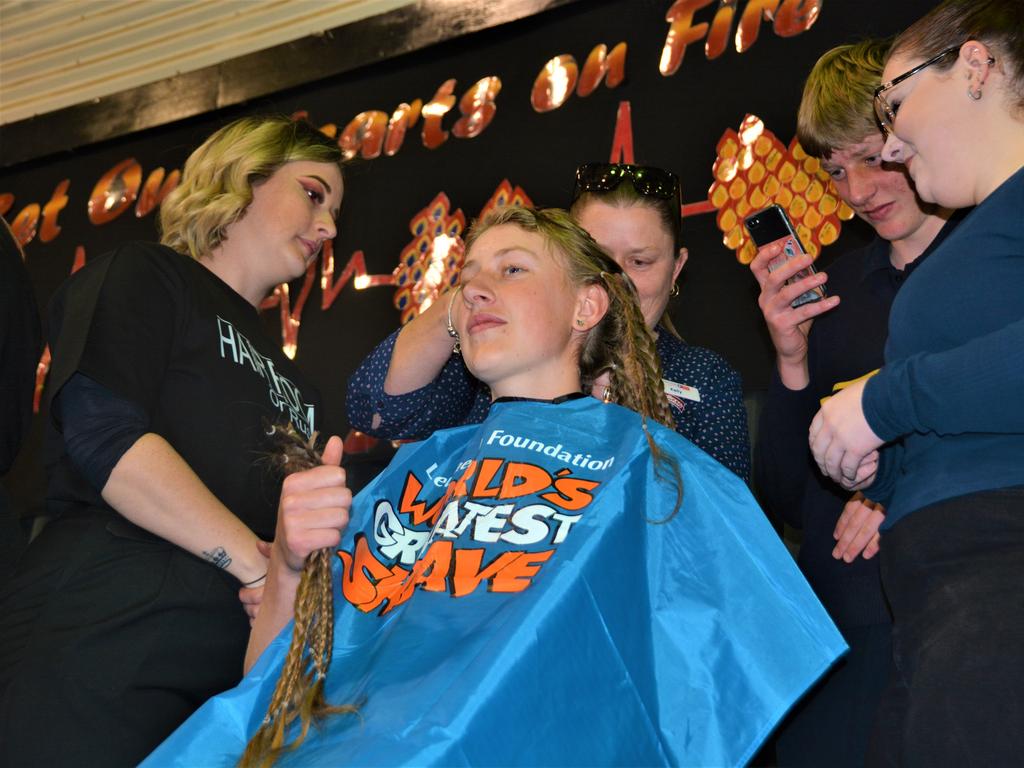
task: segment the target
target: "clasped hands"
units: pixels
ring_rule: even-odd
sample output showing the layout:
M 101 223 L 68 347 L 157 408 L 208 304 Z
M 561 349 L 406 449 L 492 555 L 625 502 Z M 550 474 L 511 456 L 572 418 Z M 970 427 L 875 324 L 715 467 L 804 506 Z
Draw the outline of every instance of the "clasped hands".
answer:
M 872 431 L 865 418 L 862 405 L 862 396 L 867 380 L 862 380 L 852 384 L 826 400 L 812 421 L 809 431 L 809 445 L 815 461 L 822 472 L 848 490 L 857 490 L 867 487 L 874 481 L 878 467 L 879 455 L 878 450 L 884 442 Z

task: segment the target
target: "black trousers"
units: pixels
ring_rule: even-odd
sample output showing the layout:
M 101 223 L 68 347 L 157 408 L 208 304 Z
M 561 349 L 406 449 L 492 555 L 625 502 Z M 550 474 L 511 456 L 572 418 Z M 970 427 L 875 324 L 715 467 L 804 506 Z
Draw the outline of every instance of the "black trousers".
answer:
M 890 623 L 840 628 L 850 650 L 822 680 L 804 696 L 780 727 L 776 742 L 776 764 L 781 768 L 861 768 L 865 763 L 865 758 L 880 699 L 886 687 L 891 665 L 892 651 Z
M 1024 488 L 1019 487 L 956 497 L 914 512 L 882 536 L 882 580 L 894 614 L 893 674 L 882 703 L 869 759 L 871 765 L 928 766 L 1011 766 L 1024 764 Z
M 0 595 L 0 766 L 135 766 L 205 700 L 239 681 L 249 629 L 233 577 L 108 513 L 56 520 L 47 527 L 19 563 L 18 571 Z

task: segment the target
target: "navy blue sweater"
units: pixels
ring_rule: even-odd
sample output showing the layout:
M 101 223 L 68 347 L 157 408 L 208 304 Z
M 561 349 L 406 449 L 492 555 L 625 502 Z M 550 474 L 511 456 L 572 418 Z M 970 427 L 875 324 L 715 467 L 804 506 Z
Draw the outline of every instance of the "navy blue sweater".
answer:
M 972 211 L 916 273 L 893 305 L 883 370 L 866 384 L 862 402 L 868 423 L 880 438 L 898 441 L 883 450 L 878 477 L 866 494 L 887 506 L 886 528 L 902 517 L 929 504 L 969 493 L 1024 484 L 1024 203 L 1024 172 L 1021 168 Z
M 755 486 L 768 510 L 804 532 L 798 563 L 835 622 L 846 627 L 885 623 L 891 621 L 881 590 L 877 559 L 858 558 L 849 564 L 830 556 L 835 544 L 832 533 L 844 506 L 852 495 L 821 475 L 808 449 L 808 428 L 824 397 L 831 394 L 836 383 L 854 379 L 880 367 L 888 328 L 889 309 L 902 284 L 956 224 L 947 224 L 929 248 L 902 272 L 891 266 L 889 242 L 878 238 L 865 247 L 845 254 L 827 269 L 829 293 L 842 297 L 840 306 L 814 321 L 808 339 L 809 385 L 801 391 L 788 390 L 774 373 L 762 414 L 756 449 Z

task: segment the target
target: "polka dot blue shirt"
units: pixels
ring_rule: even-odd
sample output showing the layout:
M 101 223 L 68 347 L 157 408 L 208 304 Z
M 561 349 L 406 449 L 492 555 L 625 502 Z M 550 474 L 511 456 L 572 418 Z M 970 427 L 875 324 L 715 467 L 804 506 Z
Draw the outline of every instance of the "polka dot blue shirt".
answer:
M 348 381 L 347 417 L 354 428 L 379 438 L 406 440 L 425 438 L 438 429 L 484 421 L 491 400 L 489 388 L 470 374 L 460 356 L 454 354 L 436 378 L 424 387 L 402 395 L 389 395 L 383 390 L 398 331 L 395 331 L 373 350 Z M 746 481 L 750 473 L 749 437 L 740 376 L 720 355 L 707 349 L 686 344 L 662 329 L 657 340 L 657 350 L 662 362 L 664 379 L 687 388 L 685 397 L 671 394 L 669 398 L 677 432 L 716 459 Z

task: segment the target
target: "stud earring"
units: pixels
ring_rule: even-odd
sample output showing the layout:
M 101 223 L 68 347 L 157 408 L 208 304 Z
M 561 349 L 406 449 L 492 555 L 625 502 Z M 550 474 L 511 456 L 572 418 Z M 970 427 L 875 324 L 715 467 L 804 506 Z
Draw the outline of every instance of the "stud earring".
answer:
M 584 323 L 583 319 L 578 318 L 574 321 L 578 327 L 583 327 Z

